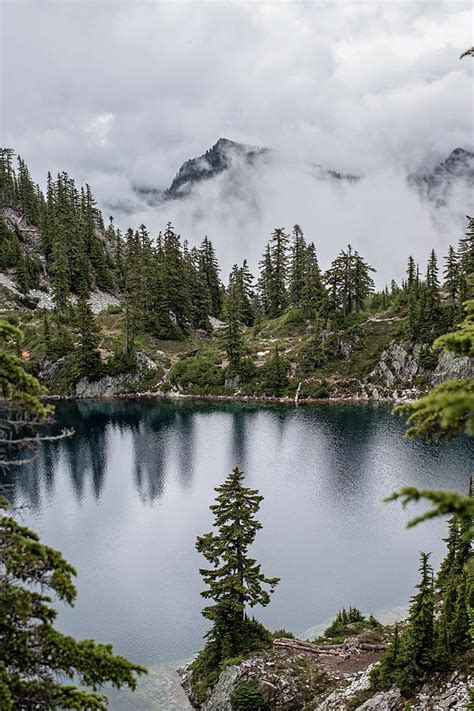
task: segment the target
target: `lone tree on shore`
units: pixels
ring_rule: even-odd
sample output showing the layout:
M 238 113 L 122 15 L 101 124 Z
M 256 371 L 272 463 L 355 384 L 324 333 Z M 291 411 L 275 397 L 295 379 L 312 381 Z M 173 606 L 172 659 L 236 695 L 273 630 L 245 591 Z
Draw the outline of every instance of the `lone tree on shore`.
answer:
M 261 625 L 247 616 L 247 607 L 258 605 L 266 606 L 270 601 L 270 596 L 280 579 L 266 577 L 259 564 L 247 552 L 262 524 L 254 519 L 263 497 L 255 490 L 243 486 L 244 473 L 235 467 L 222 485 L 216 488 L 216 503 L 210 507 L 214 515 L 215 532 L 211 532 L 197 538 L 196 547 L 213 566 L 208 569 L 201 569 L 200 573 L 208 587 L 202 594 L 204 598 L 213 600 L 213 604 L 206 606 L 202 614 L 214 624 L 206 635 L 212 647 L 213 656 L 216 662 L 259 647 L 268 645 L 268 634 Z

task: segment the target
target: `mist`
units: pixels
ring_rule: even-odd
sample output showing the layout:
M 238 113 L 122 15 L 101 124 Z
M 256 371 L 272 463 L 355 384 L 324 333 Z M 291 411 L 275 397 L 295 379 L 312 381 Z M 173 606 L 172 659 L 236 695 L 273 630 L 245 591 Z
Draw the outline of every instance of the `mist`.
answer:
M 379 288 L 393 280 L 400 282 L 404 275 L 408 254 L 413 256 L 423 272 L 430 250 L 434 248 L 440 258 L 445 255 L 450 244 L 455 246 L 464 232 L 465 214 L 472 200 L 467 183 L 460 181 L 450 195 L 446 205 L 438 207 L 422 197 L 416 187 L 408 184 L 406 174 L 399 170 L 379 170 L 356 181 L 315 178 L 315 168 L 303 161 L 292 160 L 276 154 L 269 154 L 254 167 L 235 157 L 228 171 L 194 185 L 190 194 L 180 199 L 162 201 L 151 205 L 130 190 L 126 209 L 118 209 L 111 213 L 120 227 L 146 225 L 154 237 L 170 220 L 181 235 L 192 246 L 197 245 L 206 234 L 215 246 L 225 282 L 233 263 L 241 263 L 245 257 L 255 274 L 266 243 L 275 227 L 285 227 L 289 233 L 296 222 L 302 227 L 307 240 L 315 243 L 321 268 L 326 269 L 340 250 L 350 244 L 362 254 L 377 271 L 373 278 Z
M 424 0 L 409 2 L 318 0 L 311 2 L 161 2 L 101 0 L 94 2 L 58 2 L 54 0 L 5 1 L 1 5 L 1 53 L 0 144 L 14 148 L 27 161 L 34 179 L 43 186 L 47 172 L 66 171 L 80 183 L 89 182 L 106 218 L 112 214 L 121 228 L 145 223 L 154 234 L 169 221 L 194 245 L 207 233 L 217 247 L 225 279 L 233 262 L 248 258 L 254 270 L 273 227 L 300 224 L 317 246 L 323 268 L 349 241 L 376 267 L 379 286 L 393 277 L 400 280 L 409 252 L 423 265 L 432 245 L 442 254 L 462 235 L 471 199 L 462 186 L 446 207 L 435 210 L 406 185 L 406 174 L 431 168 L 458 146 L 472 150 L 472 61 L 458 58 L 471 43 L 471 4 L 468 0 Z M 183 161 L 201 154 L 220 137 L 276 149 L 273 158 L 251 170 L 237 165 L 226 175 L 199 185 L 188 199 L 152 205 L 133 189 L 137 186 L 155 191 L 166 189 Z M 365 176 L 357 183 L 348 185 L 316 181 L 310 166 L 316 163 L 341 172 Z

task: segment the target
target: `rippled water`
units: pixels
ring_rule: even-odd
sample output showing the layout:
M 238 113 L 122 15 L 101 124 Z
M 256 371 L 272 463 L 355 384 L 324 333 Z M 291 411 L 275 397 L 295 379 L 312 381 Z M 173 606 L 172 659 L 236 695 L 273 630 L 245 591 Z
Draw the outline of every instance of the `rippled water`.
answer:
M 248 484 L 259 489 L 265 498 L 259 517 L 264 526 L 253 549 L 267 574 L 282 577 L 269 607 L 257 614 L 269 628 L 287 628 L 298 634 L 332 617 L 340 606 L 354 605 L 370 613 L 406 604 L 417 578 L 418 550 L 430 550 L 436 563 L 443 553 L 444 522 L 431 522 L 411 531 L 403 529 L 408 516 L 397 504 L 382 504 L 383 496 L 404 484 L 465 489 L 474 454 L 467 441 L 445 446 L 403 440 L 403 423 L 384 405 L 326 405 L 297 408 L 123 400 L 119 401 L 63 403 L 57 406 L 56 425 L 74 427 L 74 438 L 46 447 L 33 465 L 8 479 L 15 504 L 29 504 L 23 519 L 48 543 L 59 548 L 78 571 L 78 600 L 74 609 L 60 609 L 58 624 L 67 633 L 113 643 L 116 650 L 153 669 L 138 695 L 114 694 L 111 709 L 187 709 L 172 669 L 200 649 L 207 622 L 200 616 L 202 583 L 197 569 L 204 562 L 194 548 L 195 537 L 209 529 L 214 488 L 236 464 L 246 472 Z

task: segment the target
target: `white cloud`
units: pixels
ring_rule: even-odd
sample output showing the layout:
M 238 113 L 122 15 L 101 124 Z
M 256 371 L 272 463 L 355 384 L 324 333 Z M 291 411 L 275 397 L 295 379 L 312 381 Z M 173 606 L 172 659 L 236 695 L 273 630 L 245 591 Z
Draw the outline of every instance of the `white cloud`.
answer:
M 416 203 L 397 174 L 428 160 L 433 164 L 457 146 L 472 147 L 472 61 L 457 58 L 471 42 L 471 2 L 427 0 L 418 2 L 319 0 L 312 2 L 137 2 L 24 0 L 6 1 L 2 6 L 1 142 L 15 148 L 28 161 L 36 180 L 43 180 L 47 170 L 63 170 L 91 184 L 101 205 L 128 208 L 124 226 L 146 220 L 154 230 L 171 218 L 196 242 L 206 229 L 223 254 L 224 265 L 244 256 L 242 244 L 259 253 L 274 224 L 299 222 L 320 238 L 322 254 L 329 245 L 333 252 L 347 242 L 346 228 L 355 233 L 374 262 L 383 263 L 390 245 L 380 251 L 383 214 L 393 216 L 383 227 L 399 245 L 398 260 L 407 240 L 423 251 L 438 235 L 427 208 Z M 244 142 L 274 147 L 294 160 L 317 162 L 339 170 L 372 176 L 342 196 L 322 185 L 315 190 L 306 173 L 279 164 L 277 174 L 253 175 L 243 187 L 256 204 L 231 201 L 214 185 L 202 186 L 192 203 L 154 211 L 138 201 L 131 186 L 166 187 L 183 161 L 202 153 L 221 136 Z M 444 245 L 459 232 L 464 206 L 458 205 L 454 222 L 443 219 Z

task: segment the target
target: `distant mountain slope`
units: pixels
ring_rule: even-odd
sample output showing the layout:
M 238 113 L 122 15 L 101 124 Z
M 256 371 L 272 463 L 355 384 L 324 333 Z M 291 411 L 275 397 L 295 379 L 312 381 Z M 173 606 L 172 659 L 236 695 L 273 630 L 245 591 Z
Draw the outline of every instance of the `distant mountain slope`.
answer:
M 182 165 L 168 188 L 164 191 L 151 186 L 135 188 L 135 192 L 151 204 L 156 204 L 164 200 L 173 200 L 187 198 L 195 187 L 220 175 L 227 173 L 231 179 L 233 190 L 239 192 L 238 185 L 246 171 L 266 163 L 270 166 L 273 160 L 280 165 L 291 164 L 291 159 L 284 157 L 276 150 L 265 147 L 251 146 L 224 138 L 220 138 L 215 144 L 200 156 L 186 160 Z M 459 147 L 452 151 L 447 158 L 430 171 L 421 170 L 408 176 L 408 183 L 436 207 L 446 206 L 457 185 L 474 189 L 474 153 Z M 307 162 L 306 168 L 316 181 L 336 180 L 351 183 L 361 179 L 360 175 L 342 173 L 313 162 Z
M 474 190 L 474 153 L 459 147 L 452 151 L 446 159 L 437 165 L 433 171 L 425 173 L 418 173 L 410 175 L 408 179 L 409 183 L 417 188 L 423 196 L 437 207 L 445 206 L 458 184 L 463 184 Z
M 251 146 L 232 141 L 225 138 L 221 138 L 201 156 L 187 160 L 181 167 L 169 187 L 165 192 L 165 197 L 174 199 L 188 195 L 195 183 L 212 178 L 230 168 L 233 161 L 238 160 L 250 166 L 254 165 L 258 159 L 269 153 L 269 149 Z

